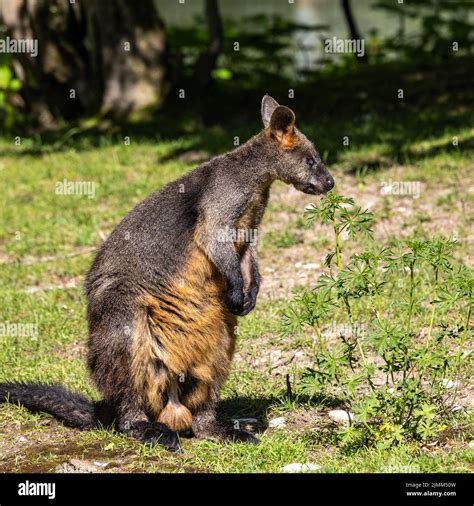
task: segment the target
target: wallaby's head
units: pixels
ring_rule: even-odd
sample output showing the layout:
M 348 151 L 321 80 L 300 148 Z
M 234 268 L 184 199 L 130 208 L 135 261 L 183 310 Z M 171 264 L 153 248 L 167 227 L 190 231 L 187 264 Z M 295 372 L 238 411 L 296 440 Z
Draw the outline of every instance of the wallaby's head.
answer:
M 324 165 L 315 147 L 295 126 L 295 115 L 292 110 L 284 106 L 280 106 L 272 97 L 265 95 L 262 101 L 261 113 L 265 129 L 264 134 L 268 142 L 272 144 L 276 151 L 275 165 L 272 169 L 276 178 L 294 186 L 298 190 L 310 194 L 325 194 L 334 187 L 334 180 Z

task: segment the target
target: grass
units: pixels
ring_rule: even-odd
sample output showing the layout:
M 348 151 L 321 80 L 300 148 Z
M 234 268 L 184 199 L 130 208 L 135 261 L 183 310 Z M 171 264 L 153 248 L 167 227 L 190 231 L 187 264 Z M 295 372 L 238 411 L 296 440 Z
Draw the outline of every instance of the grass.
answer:
M 298 396 L 299 371 L 310 362 L 314 344 L 309 337 L 282 338 L 280 319 L 294 288 L 312 285 L 320 273 L 329 241 L 329 231 L 321 227 L 306 230 L 301 219 L 305 206 L 314 200 L 276 183 L 262 227 L 260 254 L 263 282 L 256 310 L 240 322 L 238 347 L 231 375 L 225 386 L 220 410 L 222 418 L 257 417 L 261 445 L 251 446 L 184 440 L 182 455 L 169 454 L 159 447 L 147 448 L 107 429 L 81 433 L 64 427 L 45 415 L 33 415 L 14 405 L 0 406 L 0 471 L 50 471 L 71 459 L 78 458 L 109 463 L 104 470 L 143 472 L 278 472 L 282 466 L 294 462 L 313 462 L 322 466 L 321 472 L 390 472 L 410 465 L 422 472 L 464 472 L 472 469 L 472 447 L 466 426 L 450 427 L 433 446 L 412 443 L 391 447 L 387 451 L 342 446 L 337 427 L 326 416 L 335 399 Z M 2 296 L 0 322 L 38 324 L 38 336 L 0 336 L 0 379 L 60 383 L 96 398 L 98 394 L 89 381 L 84 361 L 87 335 L 82 280 L 98 247 L 120 219 L 147 194 L 196 166 L 180 154 L 201 151 L 211 154 L 231 149 L 234 135 L 244 139 L 259 128 L 256 109 L 254 126 L 236 127 L 237 134 L 215 126 L 167 138 L 159 133 L 146 135 L 130 132 L 131 145 L 124 144 L 123 135 L 94 137 L 78 134 L 60 143 L 24 138 L 18 147 L 11 138 L 0 138 L 0 174 L 3 184 L 3 208 L 0 217 L 0 292 Z M 362 111 L 364 115 L 329 119 L 313 124 L 303 110 L 301 128 L 325 154 L 338 186 L 338 192 L 353 197 L 363 207 L 369 207 L 377 215 L 375 237 L 385 241 L 416 233 L 427 238 L 438 232 L 455 233 L 466 245 L 464 262 L 473 266 L 472 195 L 474 168 L 472 116 L 460 106 L 449 115 L 434 114 L 431 105 L 394 113 L 392 121 L 387 123 L 381 100 L 374 100 L 381 112 Z M 56 183 L 65 180 L 95 182 L 95 197 L 55 194 Z M 381 182 L 392 181 L 420 181 L 420 197 L 380 194 Z M 282 415 L 287 421 L 285 428 L 267 429 L 268 419 Z M 285 374 L 292 379 L 294 398 L 287 397 Z M 350 146 L 341 146 L 346 131 L 351 138 Z M 357 252 L 364 244 L 356 243 L 346 246 Z M 455 134 L 460 139 L 458 147 L 450 142 Z M 372 114 L 371 120 L 362 121 L 365 114 Z

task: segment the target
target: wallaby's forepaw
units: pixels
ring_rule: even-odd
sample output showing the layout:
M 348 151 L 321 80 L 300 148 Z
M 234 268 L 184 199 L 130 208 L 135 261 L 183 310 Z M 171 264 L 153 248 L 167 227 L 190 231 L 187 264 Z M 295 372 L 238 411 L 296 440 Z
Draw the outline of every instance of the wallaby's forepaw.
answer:
M 242 289 L 237 287 L 232 288 L 228 289 L 225 295 L 224 302 L 226 306 L 233 315 L 242 316 L 242 312 L 244 311 L 244 295 Z
M 244 294 L 244 300 L 243 309 L 239 316 L 244 316 L 251 312 L 255 307 L 257 299 L 258 291 L 258 286 L 256 285 L 249 288 Z
M 229 290 L 226 294 L 224 301 L 226 306 L 230 312 L 237 316 L 244 316 L 251 312 L 254 308 L 256 304 L 257 297 L 258 291 L 258 287 L 253 287 L 244 293 L 244 292 L 236 290 Z

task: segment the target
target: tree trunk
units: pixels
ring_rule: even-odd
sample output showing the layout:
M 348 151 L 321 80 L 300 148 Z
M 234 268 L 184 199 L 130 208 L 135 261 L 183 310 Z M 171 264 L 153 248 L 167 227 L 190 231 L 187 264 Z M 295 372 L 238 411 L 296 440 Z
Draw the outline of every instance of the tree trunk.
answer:
M 41 126 L 51 126 L 58 118 L 70 119 L 100 113 L 121 119 L 126 119 L 157 108 L 162 102 L 168 89 L 168 81 L 165 62 L 166 48 L 163 24 L 156 11 L 152 0 L 140 0 L 132 5 L 124 0 L 80 0 L 72 3 L 61 0 L 9 0 L 0 3 L 0 17 L 7 28 L 7 34 L 13 39 L 38 40 L 38 55 L 34 57 L 30 55 L 17 53 L 12 55 L 15 72 L 22 83 L 22 93 L 28 111 Z
M 359 31 L 354 17 L 352 11 L 350 0 L 342 0 L 342 6 L 346 22 L 350 33 L 351 39 L 357 40 L 362 40 L 362 38 Z M 361 62 L 367 60 L 367 57 L 364 51 L 364 55 L 356 58 Z
M 204 88 L 208 86 L 212 79 L 211 74 L 216 65 L 217 59 L 223 48 L 223 29 L 222 22 L 219 10 L 218 0 L 206 0 L 205 11 L 209 35 L 209 43 L 206 51 L 201 54 L 198 59 L 195 66 L 195 76 L 200 87 Z

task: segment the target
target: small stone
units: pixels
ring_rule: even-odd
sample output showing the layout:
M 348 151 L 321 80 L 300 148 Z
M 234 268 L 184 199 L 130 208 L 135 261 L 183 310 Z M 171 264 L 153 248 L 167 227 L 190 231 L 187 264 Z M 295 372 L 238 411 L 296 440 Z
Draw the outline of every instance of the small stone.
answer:
M 456 386 L 457 386 L 457 382 L 454 382 L 451 380 L 444 378 L 442 381 L 443 386 L 447 389 L 450 389 Z
M 278 417 L 269 421 L 268 426 L 270 428 L 275 428 L 284 427 L 286 426 L 286 422 L 284 418 L 285 417 Z
M 108 466 L 110 464 L 106 462 L 103 462 L 95 461 L 93 464 L 98 467 L 100 468 L 104 468 Z
M 306 263 L 308 264 L 304 264 L 303 267 L 304 269 L 311 270 L 318 269 L 320 266 L 320 264 L 316 263 Z
M 299 473 L 318 472 L 322 467 L 316 464 L 308 463 L 300 464 L 302 463 L 291 463 L 281 468 L 281 472 L 286 473 Z
M 349 413 L 343 410 L 332 410 L 328 412 L 328 415 L 334 422 L 347 425 L 352 421 L 354 416 L 353 413 Z
M 22 435 L 19 439 L 19 442 L 27 442 L 27 438 L 23 436 Z

